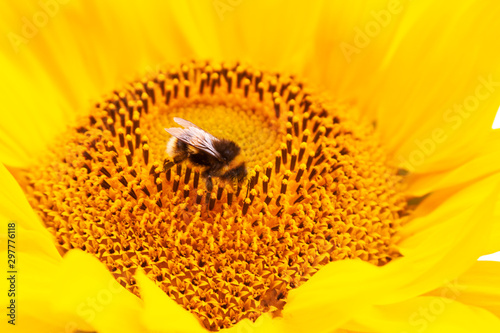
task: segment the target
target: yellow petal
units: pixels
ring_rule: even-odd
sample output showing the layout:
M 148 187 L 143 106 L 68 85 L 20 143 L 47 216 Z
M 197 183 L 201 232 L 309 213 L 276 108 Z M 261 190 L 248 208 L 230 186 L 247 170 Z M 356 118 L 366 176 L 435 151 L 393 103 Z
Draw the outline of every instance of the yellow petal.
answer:
M 448 170 L 440 172 L 436 172 L 425 176 L 417 175 L 412 175 L 408 176 L 407 181 L 409 185 L 408 192 L 414 195 L 419 196 L 442 189 L 458 186 L 462 184 L 466 184 L 499 171 L 500 165 L 500 154 L 498 149 L 500 148 L 500 130 L 489 138 L 490 143 L 478 149 L 477 154 L 478 155 L 452 170 Z M 450 156 L 450 161 L 454 158 Z M 497 142 L 499 146 L 497 149 Z
M 142 318 L 145 325 L 149 330 L 156 332 L 171 332 L 173 331 L 181 333 L 202 332 L 206 332 L 192 313 L 184 309 L 157 286 L 145 275 L 143 271 L 139 271 L 135 277 L 139 286 L 142 298 L 144 301 L 144 312 Z
M 0 85 L 4 93 L 0 131 L 0 160 L 12 166 L 27 166 L 31 161 L 31 157 L 36 156 L 79 114 L 85 113 L 102 94 L 116 88 L 118 83 L 137 75 L 142 75 L 158 69 L 162 63 L 178 63 L 183 45 L 177 43 L 171 24 L 170 10 L 163 10 L 160 16 L 157 4 L 148 4 L 113 2 L 71 1 L 65 4 L 59 4 L 46 26 L 38 28 L 34 25 L 30 39 L 26 37 L 34 15 L 43 11 L 40 4 L 12 3 L 3 2 L 0 6 L 2 17 L 0 24 L 3 30 L 25 39 L 27 43 L 13 44 L 7 39 L 2 39 L 1 46 L 0 67 L 6 76 Z M 145 32 L 157 23 L 162 22 L 152 40 Z M 161 52 L 151 48 L 157 45 L 161 46 Z M 140 23 L 135 23 L 138 17 L 144 18 Z
M 37 253 L 41 256 L 47 257 L 48 260 L 54 260 L 61 259 L 53 243 L 53 237 L 43 226 L 39 218 L 33 211 L 26 199 L 19 185 L 12 176 L 2 164 L 0 164 L 0 182 L 2 185 L 0 192 L 0 215 L 3 225 L 7 225 L 7 223 L 15 223 L 18 234 L 19 232 L 18 244 L 19 248 L 26 252 Z M 1 230 L 2 235 L 8 231 L 5 228 Z M 3 238 L 1 243 L 7 239 Z
M 303 69 L 311 62 L 310 51 L 315 44 L 315 38 L 320 30 L 319 25 L 326 1 L 305 2 L 301 1 L 275 1 L 271 2 L 262 0 L 248 2 L 244 1 L 234 1 L 234 6 L 224 12 L 216 9 L 216 4 L 224 1 L 213 1 L 213 12 L 217 14 L 215 20 L 213 20 L 222 55 L 226 59 L 248 61 L 259 66 L 263 66 L 272 71 L 285 71 L 294 74 L 299 73 L 306 77 L 308 73 Z M 200 20 L 207 14 L 196 6 L 193 11 L 197 14 L 196 18 Z
M 91 255 L 80 251 L 70 251 L 62 261 L 55 262 L 47 260 L 36 254 L 20 251 L 16 254 L 19 260 L 17 276 L 16 296 L 18 321 L 15 326 L 22 332 L 35 331 L 48 332 L 81 330 L 86 331 L 96 330 L 100 332 L 139 332 L 145 330 L 139 321 L 141 310 L 141 301 L 134 295 L 118 284 L 105 267 L 95 258 Z M 22 234 L 17 235 L 21 238 Z
M 480 3 L 470 0 L 461 2 L 455 6 L 425 0 L 411 3 L 408 10 L 416 9 L 404 17 L 384 63 L 383 78 L 379 92 L 379 126 L 387 144 L 395 151 L 395 162 L 418 173 L 428 173 L 447 170 L 467 161 L 475 156 L 480 147 L 490 144 L 491 126 L 500 102 L 500 67 L 497 60 L 500 55 L 500 50 L 490 42 L 500 27 L 496 13 L 500 8 L 497 2 Z
M 55 312 L 60 313 L 68 312 L 72 315 L 75 314 L 98 332 L 139 332 L 145 329 L 144 325 L 139 320 L 142 310 L 142 301 L 119 284 L 103 264 L 95 257 L 85 252 L 78 250 L 73 250 L 64 255 L 63 264 L 53 274 L 53 278 L 56 282 L 54 292 L 60 295 L 53 298 L 51 302 Z
M 494 208 L 498 199 L 498 192 L 500 188 L 500 175 L 496 174 L 472 184 L 456 193 L 449 191 L 445 193 L 436 193 L 423 202 L 414 214 L 418 216 L 402 229 L 401 233 L 404 240 L 399 246 L 405 258 L 394 263 L 396 267 L 401 262 L 400 272 L 406 276 L 411 283 L 397 293 L 401 295 L 405 293 L 403 289 L 409 292 L 414 291 L 416 295 L 430 290 L 443 283 L 443 281 L 452 279 L 461 274 L 474 264 L 479 256 L 486 254 L 490 247 L 490 233 L 497 222 L 494 218 Z M 402 263 L 407 263 L 405 268 Z
M 458 276 L 471 267 L 483 252 L 489 238 L 488 232 L 491 228 L 494 202 L 492 195 L 498 193 L 500 176 L 496 175 L 472 185 L 440 203 L 439 207 L 412 221 L 404 230 L 407 234 L 400 247 L 404 256 L 395 260 L 383 267 L 376 267 L 360 261 L 345 261 L 333 262 L 324 267 L 302 286 L 290 292 L 283 312 L 285 325 L 289 328 L 296 327 L 305 329 L 307 325 L 312 325 L 314 331 L 331 331 L 345 324 L 361 311 L 370 310 L 373 305 L 390 304 L 407 301 L 442 285 Z
M 370 332 L 398 333 L 407 332 L 433 332 L 437 333 L 450 332 L 461 332 L 465 333 L 474 332 L 496 332 L 500 330 L 500 319 L 484 309 L 472 306 L 468 306 L 448 298 L 440 297 L 422 296 L 403 302 L 395 304 L 383 306 L 377 306 L 366 309 L 361 309 L 356 314 L 356 318 L 346 327 L 357 331 Z
M 258 319 L 254 322 L 247 319 L 243 319 L 231 328 L 221 330 L 220 332 L 225 333 L 239 333 L 243 332 L 266 333 L 285 333 L 294 332 L 285 325 L 285 321 L 281 317 L 277 317 L 273 318 L 269 313 L 266 313 L 257 318 Z
M 28 165 L 46 148 L 46 143 L 52 139 L 55 134 L 63 130 L 65 125 L 65 119 L 58 104 L 58 99 L 49 88 L 51 84 L 46 77 L 39 77 L 47 75 L 40 70 L 30 75 L 21 75 L 19 70 L 11 62 L 6 60 L 4 55 L 0 53 L 0 67 L 5 78 L 0 81 L 0 88 L 3 92 L 2 97 L 2 105 L 0 129 L 0 161 L 11 166 L 19 166 Z M 44 110 L 51 110 L 51 112 L 44 112 Z
M 0 254 L 7 259 L 8 243 L 15 247 L 16 295 L 18 327 L 21 331 L 72 331 L 76 329 L 87 330 L 94 328 L 102 332 L 115 332 L 117 327 L 124 325 L 121 331 L 135 332 L 141 329 L 136 320 L 140 315 L 140 302 L 138 298 L 119 285 L 102 263 L 90 254 L 79 251 L 70 251 L 62 260 L 54 245 L 53 238 L 43 226 L 29 205 L 19 187 L 3 165 L 0 168 L 0 180 L 3 186 L 0 192 L 0 217 L 2 222 Z M 15 238 L 7 236 L 7 223 L 15 223 Z M 2 305 L 11 301 L 6 292 L 2 297 Z M 3 290 L 8 290 L 7 279 L 3 279 Z M 124 321 L 122 316 L 128 318 L 130 322 Z
M 485 256 L 487 254 L 495 253 L 499 251 L 500 251 L 500 223 L 497 221 L 500 221 L 500 194 L 495 206 L 494 218 L 493 216 L 494 221 L 496 221 L 493 225 L 492 230 L 490 234 L 490 243 L 489 241 L 490 246 L 488 250 L 484 252 Z
M 8 325 L 6 320 L 2 320 L 0 326 L 1 332 L 30 332 L 34 331 L 41 332 L 60 332 L 73 331 L 77 329 L 90 330 L 92 327 L 76 314 L 76 308 L 60 309 L 56 304 L 63 298 L 68 297 L 72 294 L 62 294 L 63 290 L 59 287 L 58 283 L 65 283 L 64 279 L 58 275 L 61 262 L 48 259 L 35 253 L 24 252 L 21 247 L 16 249 L 17 273 L 13 274 L 16 285 L 14 289 L 15 297 L 10 297 L 6 292 L 1 295 L 3 309 L 14 299 L 16 310 L 15 326 Z M 2 279 L 2 289 L 6 291 L 10 288 L 10 280 Z M 2 249 L 0 255 L 7 259 L 7 252 L 2 242 Z M 18 230 L 17 238 L 22 240 L 23 234 Z M 7 277 L 11 277 L 10 273 Z
M 427 174 L 451 169 L 473 158 L 481 146 L 491 146 L 489 139 L 492 124 L 500 102 L 500 67 L 497 60 L 500 56 L 500 50 L 492 41 L 500 27 L 497 17 L 499 3 L 492 1 L 480 3 L 472 0 L 464 1 L 454 6 L 429 0 L 414 2 L 389 2 L 367 1 L 346 6 L 340 2 L 329 2 L 321 20 L 322 33 L 318 33 L 314 59 L 321 61 L 309 63 L 309 72 L 314 82 L 320 82 L 331 89 L 337 95 L 346 98 L 351 97 L 365 107 L 361 109 L 376 121 L 385 143 L 394 154 L 394 162 L 414 172 Z M 454 104 L 463 105 L 463 110 L 455 109 Z M 339 20 L 336 13 L 343 13 Z
M 448 286 L 442 287 L 431 292 L 427 295 L 445 297 L 466 304 L 486 309 L 495 315 L 500 318 L 500 262 L 486 261 L 479 261 L 465 273 L 455 280 L 451 281 Z
M 305 283 L 295 290 L 290 291 L 283 312 L 283 321 L 287 332 L 331 332 L 347 323 L 352 318 L 353 314 L 372 303 L 376 302 L 387 290 L 396 277 L 385 276 L 383 271 L 379 268 L 362 261 L 344 260 L 331 263 L 324 267 Z
M 371 104 L 373 95 L 376 97 L 377 92 L 370 90 L 371 86 L 380 87 L 374 79 L 382 75 L 380 67 L 394 35 L 399 27 L 399 23 L 407 9 L 405 3 L 391 2 L 379 0 L 363 0 L 349 3 L 338 1 L 325 1 L 318 24 L 318 28 L 314 37 L 314 42 L 311 47 L 308 61 L 304 65 L 302 75 L 321 88 L 326 88 L 336 96 L 343 98 L 351 98 L 365 106 Z M 374 120 L 374 108 L 363 108 L 364 113 Z M 371 37 L 365 34 L 365 29 L 372 29 L 376 32 L 378 26 L 378 32 Z M 386 27 L 380 29 L 379 19 L 383 21 Z
M 59 315 L 55 313 L 42 313 L 38 310 L 50 307 L 51 291 L 53 291 L 53 275 L 61 261 L 59 256 L 53 244 L 51 235 L 41 226 L 37 217 L 31 209 L 18 185 L 4 166 L 0 164 L 0 182 L 2 186 L 0 193 L 0 220 L 3 227 L 0 231 L 0 254 L 5 260 L 5 269 L 7 264 L 11 265 L 8 270 L 7 277 L 2 280 L 1 286 L 6 292 L 1 295 L 1 305 L 6 308 L 14 300 L 16 318 L 14 322 L 17 326 L 12 326 L 2 319 L 2 332 L 15 327 L 20 330 L 29 331 L 36 329 L 41 331 L 62 330 L 68 321 L 64 322 L 58 320 Z M 7 259 L 9 254 L 13 256 L 8 263 Z M 11 289 L 11 282 L 15 283 L 15 287 Z M 15 319 L 9 316 L 9 320 Z M 19 320 L 20 316 L 24 320 Z

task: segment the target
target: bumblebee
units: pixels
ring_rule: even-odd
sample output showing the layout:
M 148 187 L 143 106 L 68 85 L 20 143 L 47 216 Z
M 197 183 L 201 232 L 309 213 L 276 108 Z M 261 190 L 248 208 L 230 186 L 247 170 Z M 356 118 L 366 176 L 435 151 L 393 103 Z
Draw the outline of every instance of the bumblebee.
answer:
M 207 191 L 211 192 L 213 188 L 213 178 L 218 178 L 224 182 L 231 182 L 235 187 L 243 181 L 247 175 L 247 169 L 241 155 L 241 149 L 236 143 L 230 140 L 221 138 L 217 138 L 190 122 L 181 118 L 175 117 L 172 119 L 184 128 L 174 127 L 165 129 L 172 137 L 167 144 L 166 152 L 172 158 L 173 163 L 177 164 L 187 160 L 192 164 L 203 169 L 201 176 L 205 179 Z

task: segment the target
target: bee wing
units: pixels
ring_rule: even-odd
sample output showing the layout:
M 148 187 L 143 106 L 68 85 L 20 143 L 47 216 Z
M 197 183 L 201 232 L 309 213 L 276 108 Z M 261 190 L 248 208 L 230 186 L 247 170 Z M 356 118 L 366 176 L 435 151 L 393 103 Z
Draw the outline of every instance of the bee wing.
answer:
M 186 128 L 194 127 L 195 128 L 201 129 L 196 125 L 184 119 L 178 117 L 174 117 L 173 120 L 178 124 Z
M 179 128 L 171 128 L 165 129 L 168 133 L 180 140 L 194 147 L 210 154 L 218 159 L 221 159 L 221 157 L 217 150 L 214 147 L 213 143 L 218 140 L 217 138 L 197 127 L 190 127 L 185 129 Z

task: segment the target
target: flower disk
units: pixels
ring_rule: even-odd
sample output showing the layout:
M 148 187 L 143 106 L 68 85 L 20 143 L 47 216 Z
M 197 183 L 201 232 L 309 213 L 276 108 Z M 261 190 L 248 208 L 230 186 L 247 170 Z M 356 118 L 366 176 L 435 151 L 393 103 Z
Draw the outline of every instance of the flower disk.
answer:
M 104 98 L 77 127 L 67 132 L 44 159 L 25 173 L 25 189 L 31 203 L 53 235 L 62 254 L 71 249 L 80 249 L 95 255 L 126 288 L 140 296 L 133 276 L 139 267 L 170 297 L 197 316 L 206 329 L 215 330 L 231 326 L 244 318 L 255 320 L 261 313 L 270 312 L 279 315 L 290 289 L 299 287 L 323 266 L 332 261 L 357 258 L 381 266 L 400 255 L 397 248 L 398 230 L 407 214 L 406 202 L 396 169 L 390 167 L 371 126 L 360 121 L 352 104 L 325 100 L 308 89 L 293 77 L 256 70 L 239 64 L 193 62 L 132 83 Z M 202 170 L 187 162 L 174 165 L 164 151 L 170 136 L 164 129 L 175 126 L 173 116 L 189 120 L 216 137 L 229 139 L 240 145 L 248 170 L 248 177 L 238 189 L 215 178 L 213 193 L 206 193 Z

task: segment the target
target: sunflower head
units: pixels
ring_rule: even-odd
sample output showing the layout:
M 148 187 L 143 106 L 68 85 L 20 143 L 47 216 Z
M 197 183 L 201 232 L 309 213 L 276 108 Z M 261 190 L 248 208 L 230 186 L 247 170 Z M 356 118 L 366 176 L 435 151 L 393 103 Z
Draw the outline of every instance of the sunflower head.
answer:
M 133 293 L 140 295 L 133 276 L 140 267 L 171 298 L 195 314 L 206 328 L 213 330 L 229 327 L 244 318 L 254 320 L 262 313 L 271 312 L 278 316 L 290 290 L 298 287 L 328 262 L 350 258 L 381 265 L 400 255 L 397 248 L 398 232 L 407 210 L 397 170 L 389 166 L 371 126 L 360 121 L 353 104 L 323 99 L 294 77 L 262 71 L 240 64 L 197 62 L 192 61 L 160 72 L 114 91 L 93 107 L 89 115 L 62 136 L 47 156 L 24 175 L 29 200 L 55 238 L 61 253 L 77 248 L 91 253 L 104 263 L 119 282 Z M 186 156 L 180 161 L 166 154 L 167 144 L 172 138 L 165 130 L 176 126 L 175 117 L 187 120 L 215 138 L 230 142 L 239 148 L 237 162 L 224 172 L 212 173 L 213 188 L 207 188 L 207 173 L 214 165 L 203 160 L 194 160 L 194 143 L 184 144 Z

